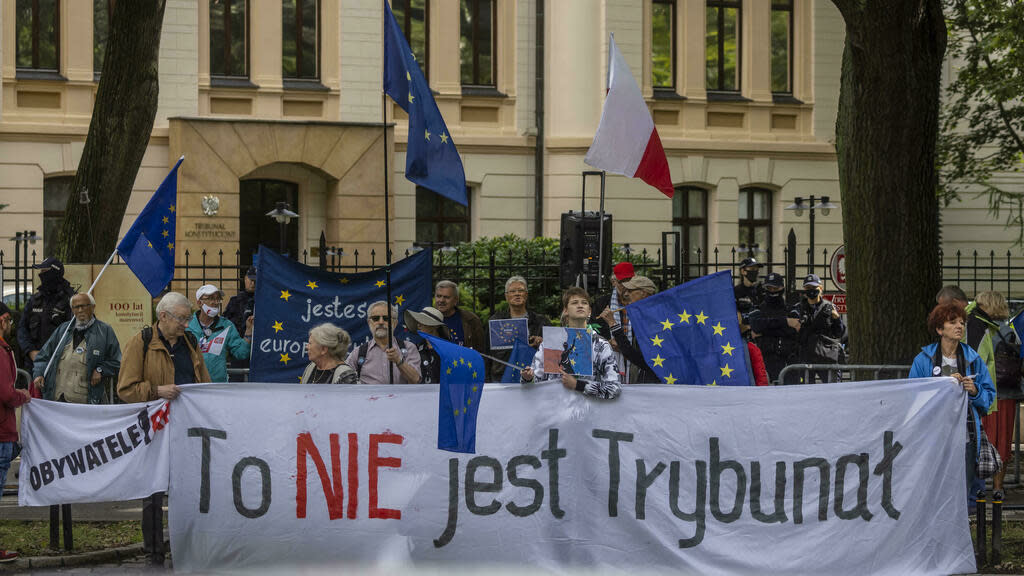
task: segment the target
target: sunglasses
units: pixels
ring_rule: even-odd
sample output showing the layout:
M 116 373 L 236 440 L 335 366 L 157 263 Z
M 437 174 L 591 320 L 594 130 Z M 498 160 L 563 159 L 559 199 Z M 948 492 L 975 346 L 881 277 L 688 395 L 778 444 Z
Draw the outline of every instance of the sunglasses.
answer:
M 369 317 L 372 322 L 378 322 L 386 320 L 387 316 L 385 315 L 374 315 Z

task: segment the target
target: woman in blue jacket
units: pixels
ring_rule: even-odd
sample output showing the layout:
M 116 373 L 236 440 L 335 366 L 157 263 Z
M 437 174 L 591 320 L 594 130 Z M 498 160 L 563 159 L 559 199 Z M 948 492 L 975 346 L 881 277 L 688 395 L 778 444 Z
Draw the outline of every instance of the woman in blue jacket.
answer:
M 909 378 L 952 376 L 965 390 L 969 396 L 968 425 L 968 440 L 966 446 L 966 476 L 969 502 L 973 502 L 973 494 L 969 493 L 974 479 L 981 432 L 981 419 L 995 398 L 996 392 L 986 365 L 976 351 L 961 341 L 964 335 L 966 315 L 963 309 L 955 303 L 937 305 L 928 316 L 927 327 L 938 335 L 939 341 L 924 347 L 914 359 Z

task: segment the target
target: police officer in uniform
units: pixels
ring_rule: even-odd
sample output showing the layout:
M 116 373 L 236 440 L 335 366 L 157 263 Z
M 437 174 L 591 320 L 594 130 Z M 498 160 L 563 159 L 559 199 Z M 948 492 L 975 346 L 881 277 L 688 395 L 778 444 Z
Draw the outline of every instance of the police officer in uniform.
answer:
M 745 316 L 761 305 L 763 299 L 764 287 L 762 283 L 758 281 L 759 277 L 760 265 L 753 257 L 747 257 L 740 263 L 740 282 L 734 286 L 734 295 L 738 311 Z
M 36 355 L 57 327 L 73 317 L 69 299 L 75 292 L 64 278 L 64 266 L 59 259 L 51 257 L 32 267 L 39 270 L 40 286 L 30 297 L 20 319 L 17 334 L 18 342 L 23 355 L 22 367 L 31 373 Z
M 786 365 L 796 362 L 799 351 L 799 332 L 801 324 L 799 317 L 787 307 L 784 296 L 784 277 L 777 273 L 769 273 L 764 283 L 764 298 L 760 306 L 750 313 L 749 322 L 754 341 L 762 353 L 769 378 L 773 382 L 777 380 L 780 372 Z M 793 373 L 783 384 L 798 383 L 800 374 Z

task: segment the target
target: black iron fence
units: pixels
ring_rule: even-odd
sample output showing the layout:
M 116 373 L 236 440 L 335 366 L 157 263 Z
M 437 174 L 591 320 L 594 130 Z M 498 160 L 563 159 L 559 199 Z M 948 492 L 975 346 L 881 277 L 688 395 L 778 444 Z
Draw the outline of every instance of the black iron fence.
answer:
M 560 310 L 560 273 L 563 266 L 557 249 L 546 250 L 482 249 L 466 244 L 455 247 L 444 246 L 434 249 L 432 284 L 444 278 L 458 283 L 466 305 L 487 316 L 504 302 L 504 283 L 511 275 L 526 278 L 530 291 L 531 306 L 544 313 L 555 316 Z M 743 248 L 713 248 L 709 253 L 696 248 L 691 255 L 672 246 L 679 244 L 676 232 L 665 232 L 662 247 L 654 250 L 628 250 L 628 244 L 616 248 L 618 259 L 632 262 L 637 273 L 651 278 L 662 290 L 699 276 L 727 269 L 737 281 L 740 263 L 751 253 Z M 958 251 L 950 255 L 941 254 L 943 282 L 960 285 L 970 296 L 985 290 L 999 290 L 1011 299 L 1024 299 L 1024 261 L 1014 261 L 1013 253 Z M 242 289 L 242 279 L 251 259 L 238 252 L 185 250 L 182 264 L 176 266 L 172 288 L 187 294 L 204 284 L 213 283 L 232 293 Z M 803 277 L 811 272 L 819 274 L 828 292 L 837 292 L 829 262 L 836 246 L 822 247 L 816 251 L 812 262 L 810 249 L 798 249 L 793 234 L 779 255 L 767 250 L 753 254 L 762 265 L 762 274 L 775 271 L 785 275 L 790 294 L 798 290 Z M 13 308 L 20 308 L 31 293 L 34 276 L 32 267 L 44 258 L 33 246 L 35 235 L 27 231 L 17 233 L 13 257 L 0 250 L 0 286 L 4 302 Z M 347 252 L 342 246 L 328 246 L 322 243 L 315 258 L 307 249 L 296 257 L 301 262 L 334 272 L 354 273 L 380 269 L 384 264 L 383 254 L 375 250 Z M 399 258 L 406 257 L 422 248 L 416 247 L 392 256 Z M 593 295 L 599 292 L 594 286 L 586 286 Z M 117 257 L 113 264 L 124 265 Z M 606 283 L 600 291 L 608 290 Z

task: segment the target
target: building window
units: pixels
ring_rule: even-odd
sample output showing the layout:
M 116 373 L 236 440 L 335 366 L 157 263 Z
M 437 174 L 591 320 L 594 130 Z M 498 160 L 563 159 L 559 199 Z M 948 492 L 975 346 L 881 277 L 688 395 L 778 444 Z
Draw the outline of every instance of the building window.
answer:
M 738 206 L 739 242 L 737 257 L 747 257 L 764 258 L 760 253 L 765 253 L 770 248 L 771 230 L 771 205 L 772 193 L 769 189 L 747 188 L 739 190 Z
M 675 90 L 675 71 L 674 28 L 675 0 L 654 0 L 652 4 L 652 28 L 651 55 L 652 85 L 654 89 L 667 90 Z
M 468 86 L 495 86 L 495 73 L 494 69 L 496 16 L 494 8 L 494 0 L 461 0 L 460 13 L 460 40 L 461 84 Z
M 210 72 L 212 76 L 229 77 L 248 77 L 248 35 L 247 4 L 246 0 L 210 0 Z
M 58 71 L 59 67 L 59 0 L 16 0 L 16 67 L 20 69 Z
M 301 79 L 319 79 L 319 32 L 319 0 L 284 0 L 282 4 L 282 74 L 284 78 Z
M 429 13 L 429 0 L 391 0 L 392 10 L 396 20 L 403 31 L 405 38 L 409 44 L 414 57 L 419 64 L 425 78 L 429 79 L 428 75 Z
M 793 94 L 792 83 L 793 48 L 794 44 L 793 35 L 794 0 L 772 0 L 771 23 L 771 89 L 773 93 Z
M 693 187 L 678 187 L 673 198 L 673 229 L 680 233 L 680 245 L 681 265 L 685 265 L 683 269 L 684 279 L 688 280 L 702 275 L 701 267 L 696 264 L 707 261 L 707 191 L 701 188 Z
M 105 51 L 109 30 L 113 7 L 115 0 L 94 0 L 94 18 L 93 22 L 94 26 L 94 60 L 93 64 L 94 75 L 97 76 L 101 73 L 105 55 Z
M 740 60 L 741 0 L 707 0 L 706 9 L 706 89 L 712 91 L 740 91 Z
M 58 176 L 45 178 L 43 185 L 43 236 L 44 248 L 47 253 L 52 253 L 57 241 L 64 217 L 67 204 L 74 182 L 74 175 L 69 176 Z
M 470 241 L 470 212 L 468 206 L 464 206 L 422 187 L 416 186 L 416 242 L 420 243 L 437 242 L 448 242 L 453 244 Z M 467 186 L 467 199 L 471 197 L 470 190 Z

